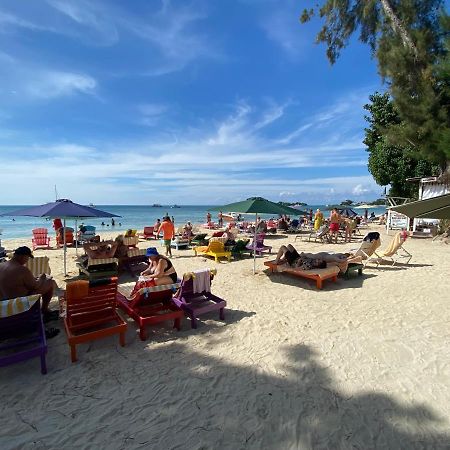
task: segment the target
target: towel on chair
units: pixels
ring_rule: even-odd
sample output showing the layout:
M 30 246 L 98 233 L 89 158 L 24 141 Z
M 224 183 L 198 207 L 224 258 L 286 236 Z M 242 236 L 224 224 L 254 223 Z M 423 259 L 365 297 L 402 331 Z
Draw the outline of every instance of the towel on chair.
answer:
M 83 280 L 78 280 L 80 281 L 75 281 L 68 283 L 67 282 L 66 291 L 66 298 L 71 299 L 80 299 L 85 297 L 88 296 L 89 292 L 89 281 Z
M 210 292 L 211 286 L 211 275 L 209 269 L 201 269 L 203 270 L 194 271 L 193 286 L 193 292 L 196 293 L 206 292 Z

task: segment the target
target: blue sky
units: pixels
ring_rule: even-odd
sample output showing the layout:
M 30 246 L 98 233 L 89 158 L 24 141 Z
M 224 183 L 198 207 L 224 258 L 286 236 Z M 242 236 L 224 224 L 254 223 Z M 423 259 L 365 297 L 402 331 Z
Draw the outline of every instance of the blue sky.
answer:
M 257 195 L 275 200 L 329 203 L 347 198 L 362 200 L 378 198 L 382 190 L 367 172 L 367 154 L 362 143 L 365 124 L 363 106 L 372 92 L 383 89 L 368 48 L 355 41 L 345 50 L 335 67 L 328 64 L 324 47 L 313 43 L 320 24 L 316 21 L 302 26 L 297 19 L 306 3 L 292 0 L 134 0 L 129 2 L 108 0 L 2 0 L 0 7 L 0 149 L 3 187 L 0 191 L 0 204 L 34 204 L 54 200 L 54 183 L 61 197 L 98 204 L 221 204 Z

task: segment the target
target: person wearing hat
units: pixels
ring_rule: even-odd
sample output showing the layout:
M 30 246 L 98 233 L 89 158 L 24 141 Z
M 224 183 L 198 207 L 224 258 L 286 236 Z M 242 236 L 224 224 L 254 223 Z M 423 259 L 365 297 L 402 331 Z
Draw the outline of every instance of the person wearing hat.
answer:
M 145 276 L 146 279 L 154 280 L 155 285 L 161 285 L 172 284 L 177 281 L 177 274 L 170 259 L 167 258 L 159 254 L 156 248 L 152 247 L 147 249 L 146 255 L 149 259 L 149 265 L 147 269 L 143 271 L 140 275 Z
M 41 294 L 42 298 L 42 310 L 44 321 L 57 320 L 59 317 L 59 311 L 49 311 L 49 304 L 53 296 L 55 286 L 55 282 L 44 274 L 42 274 L 37 280 L 33 275 L 31 271 L 25 266 L 29 259 L 34 257 L 30 248 L 26 246 L 16 248 L 12 258 L 8 261 L 0 264 L 0 299 L 7 299 L 37 294 Z M 51 329 L 47 331 L 47 337 L 54 337 L 50 335 L 56 331 L 56 335 L 60 331 L 55 329 Z

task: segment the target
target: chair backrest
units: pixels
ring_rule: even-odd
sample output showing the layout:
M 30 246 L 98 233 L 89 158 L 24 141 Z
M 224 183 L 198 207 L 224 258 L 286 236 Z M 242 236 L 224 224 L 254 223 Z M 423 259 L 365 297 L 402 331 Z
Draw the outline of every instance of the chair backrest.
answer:
M 46 256 L 41 256 L 39 257 L 29 258 L 27 262 L 26 266 L 32 273 L 34 277 L 38 277 L 43 274 L 51 275 L 51 271 L 49 263 L 49 258 Z
M 364 259 L 368 256 L 372 256 L 376 250 L 380 247 L 381 243 L 380 234 L 377 232 L 371 232 L 366 235 L 363 239 L 359 248 L 355 253 L 355 256 L 360 256 Z
M 245 240 L 238 240 L 233 248 L 233 251 L 239 251 L 246 250 L 246 247 L 249 242 L 249 239 Z
M 144 235 L 153 235 L 154 233 L 154 227 L 152 226 L 146 226 L 143 231 Z
M 45 228 L 37 228 L 32 230 L 34 242 L 38 244 L 42 244 L 46 245 L 47 244 L 48 234 L 48 230 Z
M 196 241 L 199 240 L 204 240 L 207 235 L 207 233 L 202 233 L 195 235 L 192 240 Z
M 388 246 L 382 253 L 383 256 L 393 256 L 402 246 L 403 245 L 402 232 L 399 232 L 394 235 L 392 240 Z
M 129 237 L 124 237 L 123 240 L 124 245 L 129 246 L 135 246 L 138 244 L 139 240 L 138 236 L 131 236 Z
M 215 241 L 208 243 L 208 251 L 216 253 L 217 252 L 223 252 L 224 250 L 224 244 L 221 242 Z
M 256 234 L 256 243 L 259 244 L 264 244 L 265 233 L 260 233 Z
M 11 299 L 0 302 L 0 308 L 2 312 L 0 319 L 0 339 L 7 339 L 11 337 L 16 337 L 28 332 L 34 331 L 41 321 L 40 302 L 40 295 L 31 295 L 33 296 L 23 297 L 15 299 Z
M 180 299 L 183 297 L 188 298 L 195 295 L 194 292 L 194 276 L 203 276 L 203 273 L 208 273 L 211 281 L 213 280 L 215 274 L 211 270 L 207 269 L 202 269 L 191 273 L 187 273 L 183 275 L 183 277 L 179 292 L 175 296 Z M 210 292 L 209 287 L 208 288 L 205 292 Z
M 114 311 L 116 306 L 116 299 L 118 282 L 116 276 L 107 280 L 99 280 L 90 283 L 89 288 L 88 295 L 80 298 L 74 298 L 66 297 L 66 316 L 71 326 L 75 326 L 80 325 L 84 326 L 91 322 L 95 322 L 96 316 L 101 313 L 109 311 Z
M 95 234 L 96 228 L 95 226 L 87 225 L 88 226 L 84 226 L 84 230 L 86 230 L 82 233 L 84 234 Z

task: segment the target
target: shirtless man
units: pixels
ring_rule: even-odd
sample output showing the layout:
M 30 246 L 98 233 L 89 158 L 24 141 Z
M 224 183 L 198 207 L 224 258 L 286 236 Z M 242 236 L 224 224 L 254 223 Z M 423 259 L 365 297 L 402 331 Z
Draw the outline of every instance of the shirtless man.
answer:
M 36 294 L 41 294 L 42 298 L 42 310 L 44 321 L 56 320 L 60 317 L 58 311 L 49 311 L 49 304 L 53 296 L 55 286 L 55 282 L 51 279 L 47 279 L 47 275 L 43 274 L 36 280 L 29 269 L 25 266 L 29 259 L 33 257 L 30 247 L 23 246 L 16 249 L 12 258 L 8 261 L 0 264 L 0 299 L 7 299 Z M 57 335 L 60 330 L 50 329 L 47 332 L 47 337 L 54 337 L 49 334 Z

